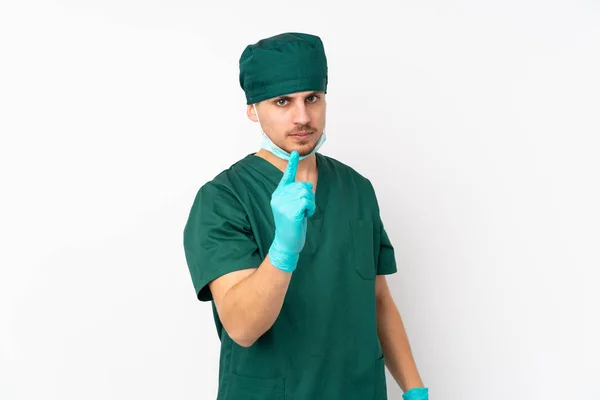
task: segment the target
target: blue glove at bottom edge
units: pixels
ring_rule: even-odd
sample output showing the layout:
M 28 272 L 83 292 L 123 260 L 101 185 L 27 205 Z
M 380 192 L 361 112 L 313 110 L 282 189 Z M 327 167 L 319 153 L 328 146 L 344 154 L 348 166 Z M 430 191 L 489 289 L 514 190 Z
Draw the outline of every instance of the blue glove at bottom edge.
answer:
M 413 388 L 403 394 L 402 397 L 405 400 L 428 400 L 428 388 Z

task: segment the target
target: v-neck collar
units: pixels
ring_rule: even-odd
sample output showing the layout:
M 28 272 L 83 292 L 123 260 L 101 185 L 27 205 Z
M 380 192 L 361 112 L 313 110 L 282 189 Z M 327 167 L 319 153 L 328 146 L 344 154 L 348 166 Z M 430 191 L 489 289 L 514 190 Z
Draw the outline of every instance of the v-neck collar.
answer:
M 310 219 L 321 219 L 323 216 L 327 202 L 328 193 L 329 191 L 328 172 L 328 167 L 327 162 L 323 156 L 317 152 L 315 153 L 317 169 L 317 186 L 315 196 L 316 209 L 314 214 Z M 283 171 L 265 159 L 255 155 L 257 153 L 250 153 L 245 158 L 249 161 L 249 165 L 260 172 L 270 180 L 273 184 L 275 189 L 283 176 Z

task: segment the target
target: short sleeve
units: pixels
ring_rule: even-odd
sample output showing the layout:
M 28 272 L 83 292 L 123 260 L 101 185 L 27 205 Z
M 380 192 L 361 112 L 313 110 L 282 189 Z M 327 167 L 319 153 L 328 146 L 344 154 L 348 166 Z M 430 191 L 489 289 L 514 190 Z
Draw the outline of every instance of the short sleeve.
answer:
M 375 232 L 379 242 L 379 246 L 376 250 L 377 274 L 380 275 L 392 274 L 398 271 L 395 256 L 395 250 L 387 233 L 381 218 L 377 197 L 372 183 L 367 179 L 368 184 L 371 190 L 372 200 L 372 204 L 374 205 L 373 216 L 375 224 Z
M 242 204 L 229 188 L 211 181 L 202 186 L 196 196 L 184 229 L 184 248 L 187 263 L 198 299 L 202 301 L 209 301 L 214 300 L 207 283 L 225 274 L 238 270 L 257 267 L 262 263 L 258 250 L 258 246 L 254 238 L 247 214 Z
M 395 251 L 393 246 L 388 236 L 383 224 L 380 219 L 379 223 L 380 231 L 380 242 L 378 259 L 377 272 L 378 275 L 392 274 L 397 272 L 397 267 L 395 257 Z

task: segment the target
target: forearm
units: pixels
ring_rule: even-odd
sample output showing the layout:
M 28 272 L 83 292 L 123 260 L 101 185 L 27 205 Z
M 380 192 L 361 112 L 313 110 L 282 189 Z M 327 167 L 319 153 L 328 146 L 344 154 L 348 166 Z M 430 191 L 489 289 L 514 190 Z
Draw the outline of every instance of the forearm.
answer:
M 420 376 L 412 353 L 407 335 L 399 312 L 392 298 L 388 297 L 377 301 L 377 329 L 379 338 L 386 361 L 386 365 L 391 374 L 404 392 L 416 387 L 424 387 Z
M 234 340 L 241 345 L 247 347 L 251 345 L 272 326 L 279 314 L 289 285 L 292 273 L 285 272 L 273 266 L 268 255 L 267 255 L 259 267 L 251 274 L 229 289 L 224 297 L 220 313 L 223 325 L 227 327 L 227 331 Z

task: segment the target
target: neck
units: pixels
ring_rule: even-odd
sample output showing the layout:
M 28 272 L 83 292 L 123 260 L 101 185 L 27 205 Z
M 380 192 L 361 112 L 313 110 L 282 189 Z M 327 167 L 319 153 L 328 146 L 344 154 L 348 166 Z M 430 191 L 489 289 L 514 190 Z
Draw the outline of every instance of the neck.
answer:
M 297 180 L 307 181 L 309 176 L 314 174 L 317 170 L 316 159 L 316 154 L 312 154 L 312 155 L 298 162 L 297 176 Z M 287 168 L 288 161 L 280 158 L 276 156 L 272 153 L 262 148 L 254 154 L 266 160 L 283 172 Z

